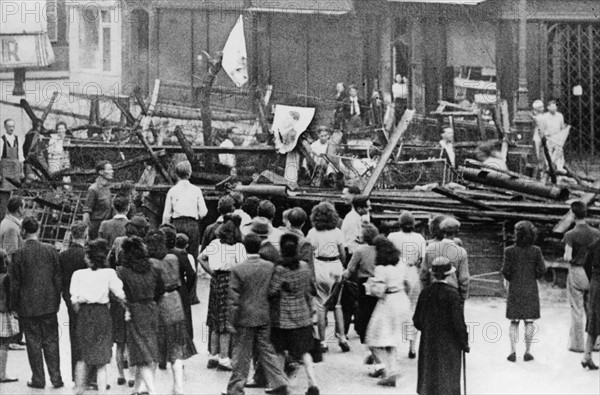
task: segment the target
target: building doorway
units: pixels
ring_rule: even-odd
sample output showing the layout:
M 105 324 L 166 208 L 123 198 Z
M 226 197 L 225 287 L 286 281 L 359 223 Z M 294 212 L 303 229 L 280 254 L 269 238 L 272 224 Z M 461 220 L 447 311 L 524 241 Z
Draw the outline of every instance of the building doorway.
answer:
M 132 61 L 131 63 L 133 75 L 132 81 L 139 87 L 143 95 L 148 95 L 149 91 L 149 16 L 148 12 L 142 9 L 137 9 L 132 12 L 131 19 L 132 19 L 131 46 Z
M 546 74 L 542 80 L 548 82 L 544 93 L 547 100 L 555 98 L 558 102 L 559 110 L 563 113 L 566 123 L 572 126 L 570 135 L 565 148 L 570 151 L 570 157 L 594 156 L 600 154 L 600 23 L 566 23 L 547 24 L 547 47 Z M 573 95 L 574 86 L 581 86 L 581 95 Z

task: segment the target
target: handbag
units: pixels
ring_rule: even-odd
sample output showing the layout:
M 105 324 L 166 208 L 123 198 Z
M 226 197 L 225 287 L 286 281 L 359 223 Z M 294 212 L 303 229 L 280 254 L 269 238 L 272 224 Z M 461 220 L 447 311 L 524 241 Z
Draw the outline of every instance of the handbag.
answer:
M 167 325 L 184 321 L 185 317 L 180 295 L 178 291 L 173 291 L 165 293 L 160 299 L 159 302 L 160 317 L 163 322 Z

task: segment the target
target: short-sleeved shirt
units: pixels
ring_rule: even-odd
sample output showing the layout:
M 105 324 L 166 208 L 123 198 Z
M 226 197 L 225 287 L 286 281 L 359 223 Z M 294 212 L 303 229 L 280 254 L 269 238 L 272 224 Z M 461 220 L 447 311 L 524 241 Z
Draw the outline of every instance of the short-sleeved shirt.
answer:
M 326 258 L 334 258 L 339 256 L 339 246 L 344 246 L 344 235 L 340 229 L 336 228 L 335 229 L 318 231 L 314 228 L 309 230 L 306 238 L 313 246 L 315 258 L 321 257 Z
M 594 241 L 600 239 L 600 230 L 596 229 L 585 223 L 577 223 L 574 228 L 566 233 L 563 239 L 563 243 L 572 247 L 572 257 L 571 264 L 577 266 L 582 266 L 589 248 Z
M 427 244 L 424 238 L 420 233 L 414 232 L 407 233 L 403 232 L 394 232 L 389 234 L 388 239 L 401 251 L 400 262 L 401 262 L 408 266 L 416 266 L 420 264 L 424 258 Z

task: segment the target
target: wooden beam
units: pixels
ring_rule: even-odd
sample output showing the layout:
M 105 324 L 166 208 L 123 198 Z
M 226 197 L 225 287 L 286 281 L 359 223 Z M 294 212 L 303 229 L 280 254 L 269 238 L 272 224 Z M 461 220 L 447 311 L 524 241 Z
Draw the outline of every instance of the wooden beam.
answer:
M 497 211 L 494 208 L 473 199 L 467 197 L 461 196 L 457 194 L 452 191 L 442 187 L 436 187 L 431 190 L 441 195 L 458 201 L 469 206 L 471 206 L 480 210 L 489 211 Z
M 553 229 L 554 233 L 562 234 L 569 230 L 569 229 L 575 220 L 574 213 L 570 210 L 557 224 Z M 580 200 L 585 204 L 589 206 L 596 198 L 597 194 L 595 193 L 586 193 Z M 600 181 L 597 181 L 593 186 L 600 189 Z
M 373 190 L 376 184 L 393 152 L 405 133 L 415 113 L 415 110 L 407 109 L 404 114 L 401 120 L 396 127 L 389 139 L 389 141 L 381 155 L 379 162 L 373 171 L 366 185 L 363 189 L 362 194 L 369 196 Z
M 185 136 L 179 125 L 175 127 L 174 133 L 182 149 L 185 154 L 187 159 L 190 163 L 193 171 L 199 171 L 199 162 L 195 155 L 195 153 L 191 145 Z

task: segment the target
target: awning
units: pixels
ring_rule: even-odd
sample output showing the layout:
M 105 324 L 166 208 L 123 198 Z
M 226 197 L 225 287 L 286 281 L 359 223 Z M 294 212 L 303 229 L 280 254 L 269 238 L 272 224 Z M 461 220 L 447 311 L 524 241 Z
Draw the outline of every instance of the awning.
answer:
M 0 70 L 20 68 L 39 67 L 47 66 L 54 62 L 54 55 L 50 41 L 46 32 L 41 33 L 29 34 L 0 34 Z
M 416 3 L 427 3 L 438 4 L 459 5 L 476 5 L 481 3 L 486 0 L 387 0 L 390 2 Z
M 353 0 L 265 0 L 252 0 L 252 7 L 249 8 L 249 11 L 260 12 L 278 13 L 299 14 L 313 14 L 336 15 L 343 15 L 354 11 Z

